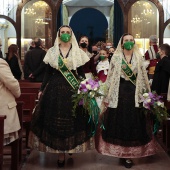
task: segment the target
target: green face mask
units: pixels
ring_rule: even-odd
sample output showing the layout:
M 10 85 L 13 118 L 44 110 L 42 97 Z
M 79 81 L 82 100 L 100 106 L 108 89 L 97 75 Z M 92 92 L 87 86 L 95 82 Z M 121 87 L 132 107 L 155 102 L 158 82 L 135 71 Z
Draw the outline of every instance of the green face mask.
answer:
M 134 42 L 130 41 L 126 42 L 123 44 L 123 47 L 127 50 L 131 50 L 133 48 L 134 44 Z
M 61 41 L 66 42 L 70 41 L 71 37 L 71 35 L 66 33 L 63 34 L 62 33 L 60 37 Z
M 100 59 L 103 60 L 105 59 L 105 56 L 100 56 Z

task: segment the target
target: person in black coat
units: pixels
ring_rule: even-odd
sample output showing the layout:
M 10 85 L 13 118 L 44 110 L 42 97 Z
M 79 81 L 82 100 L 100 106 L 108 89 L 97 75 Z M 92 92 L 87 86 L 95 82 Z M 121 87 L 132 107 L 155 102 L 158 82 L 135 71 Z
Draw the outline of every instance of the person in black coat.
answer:
M 151 88 L 153 90 L 151 91 L 155 91 L 159 94 L 163 93 L 167 93 L 168 92 L 168 88 L 170 77 L 170 46 L 167 44 L 163 44 L 159 46 L 158 52 L 160 56 L 160 60 L 157 64 L 155 69 L 154 76 Z
M 40 39 L 36 39 L 35 42 L 35 48 L 27 52 L 25 56 L 24 67 L 24 78 L 34 82 L 42 82 L 44 77 L 45 69 L 46 66 L 43 60 L 46 54 L 46 51 L 41 48 L 42 40 Z
M 19 80 L 22 78 L 22 67 L 21 65 L 19 56 L 18 51 L 18 46 L 15 44 L 11 44 L 8 48 L 8 52 L 6 54 L 6 59 L 5 59 L 9 65 L 9 66 L 11 70 L 11 71 L 16 79 Z

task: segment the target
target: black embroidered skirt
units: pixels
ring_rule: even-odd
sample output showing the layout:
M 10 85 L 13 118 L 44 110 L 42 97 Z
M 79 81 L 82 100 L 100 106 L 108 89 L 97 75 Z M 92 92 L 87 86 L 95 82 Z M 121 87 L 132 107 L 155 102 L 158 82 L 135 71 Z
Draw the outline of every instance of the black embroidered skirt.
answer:
M 122 146 L 137 146 L 144 145 L 150 141 L 151 139 L 152 134 L 151 130 L 150 121 L 145 117 L 147 117 L 144 113 L 141 108 L 136 108 L 135 105 L 135 85 L 134 85 L 129 81 L 125 81 L 122 77 L 120 80 L 119 94 L 118 103 L 118 107 L 116 108 L 108 108 L 104 114 L 104 122 L 105 130 L 102 131 L 102 136 L 103 140 L 109 143 L 110 143 Z
M 60 72 L 56 71 L 57 72 L 53 75 L 45 89 L 41 98 L 33 114 L 31 125 L 31 130 L 39 139 L 42 143 L 56 150 L 64 151 L 73 149 L 77 146 L 85 142 L 91 138 L 93 134 L 91 133 L 94 126 L 92 123 L 88 123 L 89 117 L 88 112 L 87 114 L 81 106 L 77 110 L 77 117 L 73 116 L 72 109 L 72 104 L 71 97 L 73 93 L 70 85 Z

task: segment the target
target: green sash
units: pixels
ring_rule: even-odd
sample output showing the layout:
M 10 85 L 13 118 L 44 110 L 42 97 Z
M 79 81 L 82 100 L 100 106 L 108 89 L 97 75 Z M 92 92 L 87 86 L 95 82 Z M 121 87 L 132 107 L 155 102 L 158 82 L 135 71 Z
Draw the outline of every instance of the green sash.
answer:
M 72 87 L 73 89 L 77 89 L 79 86 L 79 82 L 78 81 L 72 72 L 68 69 L 63 60 L 61 56 L 59 54 L 58 61 L 59 70 L 68 82 Z
M 121 65 L 122 70 L 129 79 L 135 86 L 136 84 L 136 76 L 128 65 L 124 60 L 122 57 L 122 67 Z

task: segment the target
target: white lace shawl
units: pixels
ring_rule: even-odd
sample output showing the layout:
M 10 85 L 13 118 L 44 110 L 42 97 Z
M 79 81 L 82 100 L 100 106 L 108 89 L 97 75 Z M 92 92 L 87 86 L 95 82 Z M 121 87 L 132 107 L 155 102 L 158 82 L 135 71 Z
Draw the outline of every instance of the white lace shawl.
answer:
M 70 42 L 72 45 L 72 47 L 67 58 L 67 62 L 65 63 L 67 67 L 71 70 L 77 70 L 75 69 L 83 65 L 90 60 L 89 59 L 89 58 L 85 52 L 79 48 L 77 41 L 73 32 L 72 30 L 72 34 Z M 51 67 L 58 69 L 58 57 L 60 53 L 59 50 L 60 39 L 59 37 L 59 33 L 58 31 L 57 36 L 55 42 L 53 47 L 52 47 L 48 50 L 46 55 L 43 61 L 47 64 L 50 64 Z
M 122 73 L 121 68 L 123 54 L 120 42 L 119 41 L 119 45 L 111 60 L 111 61 L 108 74 L 107 76 L 106 83 L 108 89 L 107 89 L 105 101 L 108 101 L 109 103 L 109 107 L 113 108 L 117 108 L 118 102 L 119 89 L 120 79 Z M 150 88 L 147 74 L 146 69 L 145 61 L 137 46 L 135 44 L 133 52 L 133 57 L 135 57 L 135 62 L 137 63 L 133 63 L 136 65 L 137 73 L 136 85 L 135 98 L 135 107 L 139 107 L 140 97 L 142 94 L 144 90 L 146 90 L 150 91 Z

